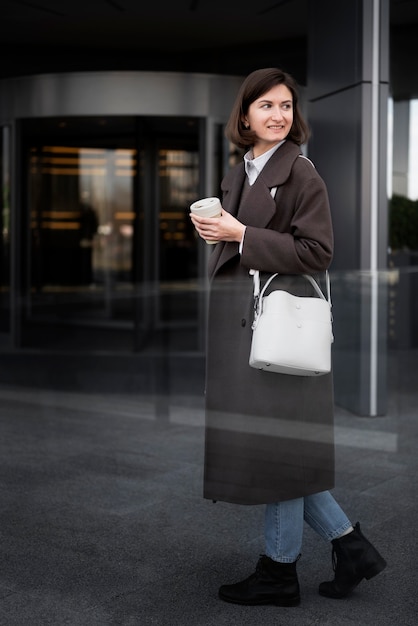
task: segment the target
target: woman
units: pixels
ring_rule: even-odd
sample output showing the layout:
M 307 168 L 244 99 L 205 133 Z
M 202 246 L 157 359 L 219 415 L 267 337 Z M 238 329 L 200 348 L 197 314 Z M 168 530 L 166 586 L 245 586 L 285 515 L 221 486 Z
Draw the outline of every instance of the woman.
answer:
M 385 561 L 362 533 L 358 522 L 354 528 L 328 490 L 334 486 L 333 400 L 332 375 L 309 377 L 282 375 L 253 369 L 248 364 L 253 306 L 251 269 L 261 270 L 264 277 L 276 272 L 281 276 L 276 284 L 297 295 L 312 295 L 312 287 L 299 275 L 321 273 L 329 267 L 333 252 L 333 233 L 326 187 L 310 161 L 301 154 L 300 146 L 308 139 L 309 131 L 299 109 L 296 83 L 292 77 L 275 67 L 252 72 L 242 84 L 226 128 L 227 138 L 241 149 L 247 149 L 243 162 L 231 170 L 222 181 L 223 208 L 221 218 L 190 217 L 200 237 L 218 242 L 208 260 L 211 285 L 207 354 L 206 429 L 204 496 L 209 499 L 241 504 L 265 504 L 265 553 L 259 560 L 254 574 L 239 583 L 220 586 L 219 595 L 225 601 L 242 604 L 275 604 L 281 606 L 296 606 L 300 601 L 296 564 L 301 552 L 304 519 L 323 539 L 332 542 L 336 563 L 334 580 L 319 584 L 319 594 L 336 598 L 345 597 L 364 578 L 370 578 L 384 569 Z

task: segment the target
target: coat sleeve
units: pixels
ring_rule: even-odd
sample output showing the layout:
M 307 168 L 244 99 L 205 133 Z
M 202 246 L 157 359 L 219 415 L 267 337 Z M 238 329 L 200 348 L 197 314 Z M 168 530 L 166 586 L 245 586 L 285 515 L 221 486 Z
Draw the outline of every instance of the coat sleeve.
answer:
M 324 182 L 309 162 L 301 164 L 299 159 L 289 180 L 276 191 L 277 212 L 274 218 L 266 228 L 247 226 L 241 258 L 241 264 L 248 269 L 252 268 L 262 271 L 286 274 L 313 273 L 327 269 L 331 262 L 333 254 L 333 233 L 330 208 L 327 190 Z

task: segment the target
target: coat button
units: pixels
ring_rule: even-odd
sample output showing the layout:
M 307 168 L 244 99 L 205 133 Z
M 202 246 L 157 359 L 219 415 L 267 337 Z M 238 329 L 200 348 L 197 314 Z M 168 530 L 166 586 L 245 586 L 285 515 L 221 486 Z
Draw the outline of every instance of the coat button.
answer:
M 243 318 L 241 321 L 241 326 L 244 327 L 246 326 L 246 319 Z

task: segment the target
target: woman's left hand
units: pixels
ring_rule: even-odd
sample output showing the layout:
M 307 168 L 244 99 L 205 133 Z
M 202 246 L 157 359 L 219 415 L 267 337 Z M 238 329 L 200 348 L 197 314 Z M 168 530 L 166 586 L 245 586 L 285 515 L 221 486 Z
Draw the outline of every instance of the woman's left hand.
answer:
M 222 209 L 221 217 L 216 218 L 200 217 L 190 213 L 191 220 L 194 225 L 199 236 L 205 240 L 217 242 L 221 241 L 234 242 L 241 242 L 245 230 L 245 226 L 229 213 Z

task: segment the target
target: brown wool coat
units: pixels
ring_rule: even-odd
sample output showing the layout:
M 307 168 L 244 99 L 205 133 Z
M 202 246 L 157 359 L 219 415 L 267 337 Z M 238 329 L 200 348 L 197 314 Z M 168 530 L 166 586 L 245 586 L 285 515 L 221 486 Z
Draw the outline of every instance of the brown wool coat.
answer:
M 330 266 L 333 248 L 333 235 L 327 192 L 323 181 L 310 161 L 303 157 L 298 146 L 287 140 L 269 160 L 238 210 L 245 173 L 243 162 L 231 170 L 222 182 L 223 207 L 247 226 L 242 255 L 238 255 L 238 244 L 221 242 L 215 246 L 209 261 L 209 274 L 211 280 L 207 356 L 204 498 L 242 504 L 260 504 L 291 499 L 329 489 L 334 486 L 333 393 L 331 374 L 315 378 L 283 375 L 253 369 L 248 365 L 253 309 L 251 267 L 265 273 L 281 273 L 280 282 L 287 290 L 300 295 L 312 295 L 312 288 L 300 273 L 318 274 Z M 274 200 L 271 195 L 272 187 L 278 187 Z

